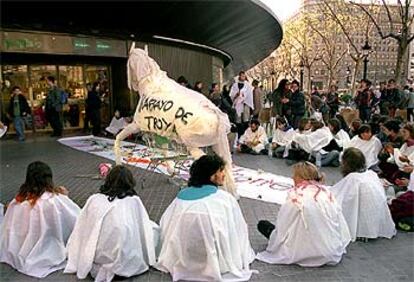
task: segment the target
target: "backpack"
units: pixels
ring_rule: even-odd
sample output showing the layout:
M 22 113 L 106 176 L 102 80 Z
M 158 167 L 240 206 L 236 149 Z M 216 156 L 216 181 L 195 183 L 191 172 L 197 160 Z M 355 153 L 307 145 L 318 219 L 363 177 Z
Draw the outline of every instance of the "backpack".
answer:
M 68 98 L 69 94 L 63 90 L 60 90 L 60 101 L 62 105 L 67 104 L 68 102 Z

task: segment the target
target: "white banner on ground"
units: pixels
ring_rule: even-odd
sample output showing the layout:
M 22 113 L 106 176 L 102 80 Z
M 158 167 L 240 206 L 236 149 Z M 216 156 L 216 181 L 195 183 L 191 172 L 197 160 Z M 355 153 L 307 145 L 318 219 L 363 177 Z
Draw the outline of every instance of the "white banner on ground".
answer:
M 261 171 L 262 170 L 254 170 L 238 166 L 233 166 L 233 171 L 238 193 L 242 197 L 280 204 L 284 203 L 287 195 L 287 191 L 293 186 L 293 180 L 289 178 Z M 74 137 L 64 138 L 57 140 L 62 144 L 68 146 L 74 149 L 92 154 L 114 161 L 115 157 L 113 150 L 113 146 L 114 140 L 91 136 Z M 147 169 L 150 162 L 151 158 L 164 156 L 157 149 L 151 148 L 141 145 L 129 142 L 122 142 L 122 148 L 123 162 L 130 165 L 138 167 L 143 169 Z M 189 179 L 189 169 L 192 163 L 191 158 L 184 161 L 179 173 L 179 177 L 185 180 Z M 155 171 L 159 173 L 168 174 L 166 165 L 159 165 Z M 171 151 L 166 156 L 173 156 L 177 154 Z

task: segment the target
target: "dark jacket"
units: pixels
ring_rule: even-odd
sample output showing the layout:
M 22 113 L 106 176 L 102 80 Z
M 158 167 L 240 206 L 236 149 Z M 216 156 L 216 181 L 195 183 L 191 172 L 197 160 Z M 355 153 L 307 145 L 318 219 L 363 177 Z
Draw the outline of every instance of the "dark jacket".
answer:
M 90 113 L 91 112 L 100 110 L 101 106 L 101 101 L 100 97 L 98 93 L 94 91 L 90 91 L 88 94 L 88 96 L 85 102 L 86 104 L 86 111 Z
M 21 116 L 24 116 L 31 113 L 31 110 L 28 104 L 27 100 L 23 95 L 19 94 L 18 97 L 19 101 L 20 111 Z M 8 109 L 8 113 L 11 118 L 14 118 L 14 96 L 12 96 L 10 100 L 9 106 Z
M 355 99 L 355 103 L 356 103 L 358 107 L 363 108 L 369 108 L 371 105 L 371 99 L 373 95 L 372 94 L 371 90 L 367 89 L 362 90 L 364 91 L 359 91 Z
M 335 92 L 333 93 L 329 93 L 327 97 L 327 103 L 331 110 L 332 109 L 338 109 L 339 107 L 339 98 L 337 93 Z
M 53 86 L 48 92 L 48 94 L 46 98 L 46 111 L 48 111 L 53 110 L 58 112 L 62 111 L 63 105 L 61 96 L 62 90 L 57 87 L 58 86 Z
M 305 98 L 303 93 L 299 91 L 297 91 L 291 95 L 289 103 L 291 108 L 291 114 L 296 116 L 300 116 L 305 114 Z
M 284 92 L 278 89 L 276 89 L 270 94 L 268 98 L 272 103 L 272 111 L 275 115 L 282 116 L 288 114 L 289 107 L 288 103 L 286 104 L 282 104 L 281 99 L 286 98 L 290 99 L 290 91 L 284 93 Z

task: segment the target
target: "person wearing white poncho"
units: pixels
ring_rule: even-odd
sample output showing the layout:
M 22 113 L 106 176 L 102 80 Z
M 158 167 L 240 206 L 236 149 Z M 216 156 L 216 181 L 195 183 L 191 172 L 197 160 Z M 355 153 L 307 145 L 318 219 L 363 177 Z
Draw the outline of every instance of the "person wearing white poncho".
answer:
M 292 142 L 293 139 L 296 133 L 294 129 L 290 126 L 289 125 L 286 119 L 279 116 L 276 120 L 275 127 L 276 127 L 273 134 L 271 148 L 268 148 L 273 151 L 271 156 L 275 155 L 274 156 L 279 158 L 283 157 L 284 152 L 287 145 Z
M 264 153 L 265 148 L 268 142 L 267 134 L 264 128 L 260 124 L 259 120 L 253 120 L 250 122 L 250 126 L 240 138 L 238 144 L 237 151 L 244 153 L 259 154 Z
M 64 268 L 66 263 L 66 255 L 65 246 L 75 224 L 80 209 L 67 195 L 67 190 L 62 187 L 54 187 L 52 172 L 47 164 L 40 162 L 33 162 L 28 166 L 26 179 L 15 199 L 9 204 L 0 230 L 0 262 L 7 263 L 21 273 L 39 278 L 43 278 L 51 273 Z
M 307 267 L 315 267 L 327 264 L 332 265 L 339 263 L 342 257 L 346 252 L 346 247 L 351 240 L 348 228 L 340 207 L 330 191 L 320 183 L 321 177 L 316 166 L 308 162 L 302 162 L 294 165 L 293 169 L 294 173 L 293 179 L 295 183 L 295 187 L 289 190 L 286 201 L 282 206 L 278 214 L 276 227 L 268 221 L 260 221 L 258 225 L 259 231 L 265 236 L 270 239 L 266 250 L 257 255 L 257 259 L 272 264 L 296 264 Z
M 189 187 L 181 190 L 177 196 L 164 213 L 160 221 L 161 235 L 161 248 L 157 263 L 155 267 L 161 271 L 170 273 L 174 281 L 182 280 L 201 281 L 248 281 L 253 273 L 249 268 L 249 264 L 254 260 L 255 255 L 249 241 L 248 228 L 237 202 L 228 192 L 217 189 L 217 185 L 222 185 L 224 178 L 223 168 L 225 164 L 221 158 L 215 155 L 205 155 L 194 162 L 190 169 Z
M 351 147 L 359 149 L 363 154 L 365 158 L 367 168 L 375 168 L 379 162 L 378 155 L 382 149 L 382 145 L 380 141 L 377 137 L 372 135 L 371 126 L 364 124 L 358 130 L 358 135 L 353 137 L 349 143 L 344 146 L 344 149 Z
M 353 242 L 358 238 L 371 239 L 379 237 L 391 238 L 397 233 L 388 207 L 384 188 L 380 180 L 375 172 L 366 169 L 365 158 L 363 154 L 359 149 L 353 148 L 347 148 L 342 157 L 342 171 L 344 178 L 332 187 L 331 190 L 341 207 L 349 228 Z
M 128 125 L 127 121 L 122 117 L 120 116 L 120 112 L 117 110 L 116 110 L 112 119 L 108 127 L 105 128 L 105 130 L 115 136 L 124 128 Z
M 91 196 L 82 210 L 72 234 L 69 239 L 67 248 L 68 256 L 68 262 L 64 273 L 77 273 L 78 279 L 84 279 L 90 272 L 97 282 L 105 281 L 110 282 L 115 276 L 128 277 L 140 274 L 148 270 L 150 265 L 154 265 L 156 258 L 155 251 L 158 239 L 158 226 L 150 220 L 146 210 L 134 189 L 135 181 L 132 174 L 125 166 L 115 166 L 110 172 L 101 188 L 100 193 Z

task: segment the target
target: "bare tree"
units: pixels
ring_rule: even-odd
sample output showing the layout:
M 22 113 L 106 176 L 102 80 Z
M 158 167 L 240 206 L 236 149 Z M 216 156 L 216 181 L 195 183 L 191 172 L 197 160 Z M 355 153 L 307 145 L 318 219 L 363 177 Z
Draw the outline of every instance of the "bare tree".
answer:
M 350 2 L 361 9 L 369 18 L 374 25 L 379 35 L 383 39 L 387 39 L 389 38 L 397 41 L 398 45 L 397 61 L 395 73 L 395 80 L 401 83 L 405 83 L 407 76 L 402 74 L 403 60 L 406 58 L 410 42 L 414 40 L 414 34 L 412 34 L 411 29 L 413 24 L 414 16 L 411 5 L 412 0 L 398 0 L 398 5 L 393 7 L 389 3 L 389 1 L 381 0 L 381 8 L 385 10 L 386 16 L 388 20 L 388 27 L 386 28 L 381 26 L 378 20 L 367 7 L 367 6 L 360 3 Z

